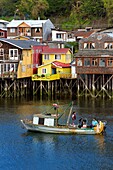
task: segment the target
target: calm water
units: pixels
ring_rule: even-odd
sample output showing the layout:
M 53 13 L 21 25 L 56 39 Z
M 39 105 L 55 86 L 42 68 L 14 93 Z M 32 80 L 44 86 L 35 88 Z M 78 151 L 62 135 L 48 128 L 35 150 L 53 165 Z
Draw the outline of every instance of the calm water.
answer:
M 4 99 L 4 101 L 0 101 L 0 169 L 3 170 L 65 170 L 113 170 L 113 101 L 108 99 L 106 100 L 99 99 L 93 100 L 76 99 L 74 102 L 74 108 L 77 113 L 77 118 L 78 120 L 81 116 L 86 117 L 90 120 L 94 117 L 107 120 L 107 125 L 106 134 L 98 136 L 87 135 L 58 135 L 48 134 L 34 133 L 28 132 L 22 128 L 20 120 L 25 118 L 29 118 L 33 113 L 37 113 L 51 107 L 51 104 L 55 101 L 46 101 L 30 100 L 24 99 L 19 101 L 7 100 Z M 62 110 L 67 107 L 70 101 L 66 100 L 59 100 Z M 67 117 L 67 112 L 62 118 L 61 122 L 65 122 Z

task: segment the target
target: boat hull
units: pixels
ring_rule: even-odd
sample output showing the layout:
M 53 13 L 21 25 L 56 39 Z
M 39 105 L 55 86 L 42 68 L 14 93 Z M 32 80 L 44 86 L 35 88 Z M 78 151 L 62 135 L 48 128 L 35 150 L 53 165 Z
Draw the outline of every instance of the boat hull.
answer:
M 80 128 L 62 125 L 58 126 L 51 126 L 37 125 L 30 123 L 24 122 L 24 120 L 21 120 L 22 123 L 25 128 L 29 131 L 39 132 L 46 133 L 62 134 L 80 134 L 91 135 L 100 134 L 104 131 L 103 130 L 102 128 L 101 131 L 97 130 L 95 130 L 92 128 Z

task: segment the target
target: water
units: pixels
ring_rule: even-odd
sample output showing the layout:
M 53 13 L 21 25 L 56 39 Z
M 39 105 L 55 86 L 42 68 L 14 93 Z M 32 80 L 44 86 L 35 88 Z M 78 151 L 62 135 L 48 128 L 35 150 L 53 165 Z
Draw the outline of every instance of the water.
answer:
M 103 119 L 107 120 L 107 127 L 105 135 L 94 135 L 96 136 L 88 135 L 61 135 L 47 134 L 28 132 L 22 128 L 20 120 L 26 118 L 30 118 L 33 113 L 37 113 L 43 111 L 47 108 L 51 107 L 51 105 L 55 101 L 43 101 L 22 99 L 21 101 L 5 100 L 5 99 L 0 101 L 0 169 L 3 170 L 65 170 L 113 170 L 113 106 L 113 101 L 108 99 L 107 100 L 97 99 L 96 100 L 88 99 L 89 100 L 83 99 L 82 100 L 76 99 L 74 102 L 74 108 L 77 113 L 77 121 L 81 116 L 86 117 L 90 120 L 94 117 L 102 120 Z M 58 100 L 62 109 L 65 104 L 65 109 L 67 107 L 70 101 L 65 99 L 66 100 Z M 67 117 L 67 112 L 62 118 L 62 122 L 66 121 Z

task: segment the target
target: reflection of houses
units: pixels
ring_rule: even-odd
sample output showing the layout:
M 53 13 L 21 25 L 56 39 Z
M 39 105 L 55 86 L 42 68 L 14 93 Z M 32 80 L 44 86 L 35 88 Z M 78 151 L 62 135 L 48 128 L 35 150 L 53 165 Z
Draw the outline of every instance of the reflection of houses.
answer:
M 77 74 L 81 77 L 81 81 L 82 81 L 87 91 L 88 88 L 95 90 L 93 89 L 97 88 L 102 90 L 100 91 L 104 90 L 105 86 L 109 86 L 109 90 L 110 88 L 112 91 L 113 85 L 112 86 L 113 75 L 113 34 L 109 33 L 94 33 L 96 34 L 92 34 L 89 38 L 85 38 L 80 40 L 79 51 L 76 56 L 76 68 Z M 84 75 L 83 77 L 81 76 Z
M 19 40 L 15 40 L 2 38 L 1 40 L 0 38 L 0 75 L 1 77 L 6 76 L 6 77 L 11 75 L 8 74 L 10 74 L 9 70 L 13 67 L 14 68 L 13 73 L 18 78 L 22 78 L 29 77 L 33 74 L 32 59 L 32 51 L 31 46 L 36 45 L 38 45 L 38 42 L 34 41 Z
M 27 36 L 40 42 L 45 41 L 47 40 L 48 36 L 51 32 L 51 28 L 54 28 L 54 26 L 50 20 L 49 19 L 47 20 L 12 20 L 7 26 L 7 38 L 15 38 L 17 36 Z

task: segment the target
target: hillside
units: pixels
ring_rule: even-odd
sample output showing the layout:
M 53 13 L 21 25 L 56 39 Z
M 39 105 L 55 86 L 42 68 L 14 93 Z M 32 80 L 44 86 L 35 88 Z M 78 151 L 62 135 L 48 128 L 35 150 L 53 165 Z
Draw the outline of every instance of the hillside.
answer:
M 112 0 L 98 0 L 94 1 L 90 0 L 82 0 L 78 1 L 72 0 L 59 0 L 55 1 L 51 0 L 1 0 L 0 3 L 0 17 L 1 19 L 5 19 L 9 21 L 13 19 L 38 19 L 36 18 L 45 19 L 50 18 L 55 25 L 55 26 L 60 28 L 65 29 L 73 30 L 77 28 L 83 28 L 87 26 L 90 26 L 98 28 L 103 27 L 108 27 L 113 25 L 113 10 L 112 5 L 113 7 L 113 2 L 110 1 Z

